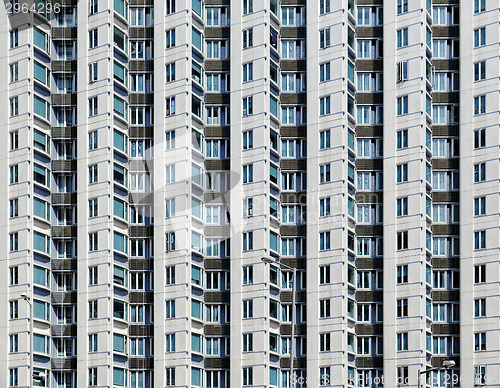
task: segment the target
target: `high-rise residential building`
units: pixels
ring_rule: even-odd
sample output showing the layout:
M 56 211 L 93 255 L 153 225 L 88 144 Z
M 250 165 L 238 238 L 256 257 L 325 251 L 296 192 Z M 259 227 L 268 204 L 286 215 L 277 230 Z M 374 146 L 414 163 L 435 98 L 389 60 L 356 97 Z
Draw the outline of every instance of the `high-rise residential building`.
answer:
M 0 273 L 4 273 L 0 288 L 0 387 L 206 387 L 379 387 L 416 386 L 441 387 L 498 386 L 500 375 L 499 145 L 500 8 L 496 0 L 112 0 L 40 0 L 25 2 L 13 0 L 0 9 L 0 71 L 0 123 L 5 141 L 0 163 Z M 456 362 L 450 369 L 442 369 L 444 360 Z

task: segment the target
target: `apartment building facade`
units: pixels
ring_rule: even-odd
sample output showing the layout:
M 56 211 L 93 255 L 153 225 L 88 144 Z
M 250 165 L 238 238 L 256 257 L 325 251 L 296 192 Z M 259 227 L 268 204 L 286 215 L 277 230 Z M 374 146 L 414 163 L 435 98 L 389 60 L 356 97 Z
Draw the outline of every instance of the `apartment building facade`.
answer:
M 499 7 L 494 0 L 320 0 L 314 3 L 303 0 L 112 0 L 66 0 L 48 5 L 40 0 L 32 3 L 11 2 L 1 11 L 2 39 L 1 122 L 6 137 L 0 170 L 2 271 L 0 357 L 2 386 L 83 387 L 296 387 L 309 386 L 378 387 L 417 386 L 421 370 L 437 368 L 421 377 L 421 387 L 499 386 L 500 354 L 498 228 Z M 455 367 L 440 370 L 444 360 L 454 360 Z

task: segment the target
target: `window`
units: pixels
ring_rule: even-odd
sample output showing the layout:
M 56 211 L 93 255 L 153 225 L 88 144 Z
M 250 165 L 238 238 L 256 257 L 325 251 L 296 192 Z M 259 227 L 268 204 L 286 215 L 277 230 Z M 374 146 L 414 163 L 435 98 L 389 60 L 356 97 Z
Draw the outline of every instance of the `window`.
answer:
M 360 91 L 366 91 L 366 92 L 370 91 L 371 81 L 371 74 L 369 73 L 358 73 L 357 76 L 357 90 Z
M 408 231 L 405 231 L 401 232 L 397 232 L 397 249 L 399 250 L 408 249 Z
M 97 29 L 93 29 L 89 31 L 89 49 L 91 49 L 97 47 L 98 43 L 98 31 Z
M 10 150 L 15 150 L 19 148 L 19 131 L 17 130 L 13 131 L 12 130 L 9 134 L 9 138 Z
M 10 82 L 17 82 L 19 78 L 18 77 L 18 63 L 16 62 L 17 63 L 10 64 L 9 68 L 10 70 Z
M 175 28 L 166 31 L 166 46 L 167 50 L 169 48 L 175 47 Z
M 331 385 L 331 368 L 329 367 L 320 367 L 320 376 L 319 374 L 320 380 L 320 385 L 323 386 Z
M 171 368 L 166 368 L 166 381 L 165 385 L 168 386 L 174 386 L 175 384 L 175 367 L 169 367 Z M 175 0 L 166 0 L 169 1 L 174 2 L 175 5 Z
M 368 40 L 358 40 L 357 43 L 357 54 L 358 58 L 363 59 L 363 58 L 367 59 L 370 58 L 370 48 L 371 42 Z
M 252 250 L 253 250 L 253 232 L 244 232 L 243 235 L 243 251 Z
M 331 178 L 331 175 L 330 170 L 331 172 L 331 167 L 330 163 L 326 163 L 328 164 L 324 164 L 320 165 L 320 183 L 323 183 L 330 182 Z
M 474 63 L 474 81 L 478 81 L 486 79 L 485 78 L 485 73 L 486 61 L 480 61 L 482 62 L 478 62 Z
M 17 387 L 19 382 L 19 377 L 18 368 L 12 368 L 10 369 L 9 370 L 9 387 Z
M 171 96 L 173 97 L 167 97 L 166 100 L 166 116 L 170 116 L 175 114 L 175 96 Z
M 486 0 L 474 0 L 474 13 L 477 13 L 484 12 L 486 7 L 485 8 Z
M 253 28 L 248 29 L 244 30 L 243 31 L 243 48 L 252 47 L 253 45 Z
M 89 150 L 92 150 L 97 149 L 97 144 L 98 132 L 96 131 L 91 131 L 93 132 L 89 132 Z
M 484 298 L 480 298 L 482 299 L 475 299 L 474 304 L 475 302 L 475 312 L 474 317 L 478 318 L 479 317 L 485 317 L 486 315 L 486 299 Z
M 331 283 L 330 270 L 331 269 L 330 265 L 322 265 L 324 266 L 320 266 L 320 284 L 327 284 Z
M 14 217 L 18 217 L 19 213 L 19 202 L 17 198 L 9 201 L 10 207 L 10 217 L 12 218 Z
M 408 349 L 408 333 L 397 333 L 397 351 L 407 351 Z
M 10 250 L 11 252 L 16 251 L 18 250 L 19 246 L 18 232 L 13 232 L 15 233 L 10 233 Z
M 408 164 L 401 164 L 397 166 L 397 183 L 407 182 L 408 180 Z
M 408 385 L 409 378 L 408 371 L 408 366 L 398 366 L 397 369 L 397 377 L 398 385 Z
M 329 250 L 330 248 L 330 231 L 326 231 L 328 232 L 320 232 L 320 250 Z
M 485 351 L 486 349 L 486 333 L 484 332 L 480 332 L 482 333 L 476 333 L 474 334 L 475 342 L 475 351 Z
M 169 232 L 167 233 L 166 234 L 166 252 L 175 251 L 175 232 Z
M 330 130 L 320 131 L 320 149 L 325 149 L 330 148 L 331 144 L 331 132 Z
M 407 216 L 408 214 L 408 197 L 403 197 L 405 198 L 398 198 L 397 201 L 397 216 Z
M 166 82 L 170 82 L 175 80 L 175 63 L 168 63 L 170 64 L 166 64 Z
M 397 114 L 399 115 L 408 114 L 408 96 L 404 96 L 402 97 L 398 97 L 397 100 Z
M 320 64 L 320 82 L 322 82 L 329 81 L 331 77 L 331 67 L 330 62 L 328 62 Z
M 9 302 L 10 310 L 10 319 L 18 319 L 18 301 L 11 301 Z
M 175 182 L 175 163 L 174 165 L 170 165 L 166 166 L 166 183 L 171 183 Z
M 397 30 L 397 48 L 405 47 L 408 46 L 408 28 L 402 28 L 404 29 Z
M 397 284 L 409 283 L 408 282 L 408 265 L 398 265 L 397 268 Z
M 19 43 L 19 36 L 18 29 L 14 29 L 10 31 L 10 49 L 18 47 Z
M 474 148 L 481 148 L 486 146 L 486 128 L 480 128 L 482 129 L 475 130 L 474 133 Z
M 479 232 L 474 232 L 474 249 L 485 249 L 486 247 L 486 231 L 477 231 Z
M 397 68 L 397 82 L 408 80 L 408 61 L 401 61 L 403 62 L 399 62 L 396 64 Z
M 88 385 L 91 386 L 96 386 L 97 384 L 97 368 L 93 367 L 95 368 L 89 368 L 88 371 Z
M 175 300 L 167 300 L 166 303 L 166 319 L 176 318 L 175 317 Z
M 34 249 L 44 253 L 49 254 L 50 252 L 50 237 L 36 231 L 34 231 L 33 236 L 33 247 Z
M 474 182 L 481 182 L 486 180 L 486 164 L 484 163 L 479 163 L 474 165 Z
M 322 15 L 330 12 L 330 0 L 320 0 L 320 15 Z
M 134 8 L 130 8 L 129 12 L 130 16 L 130 24 L 133 26 L 145 26 L 145 19 L 144 15 L 145 13 L 145 9 L 141 7 L 132 7 Z M 125 12 L 123 11 L 121 12 L 122 16 L 123 16 Z M 149 11 L 148 14 L 149 16 Z
M 474 268 L 474 281 L 476 284 L 481 283 L 485 283 L 486 281 L 486 264 L 481 264 L 483 265 L 476 265 Z
M 486 197 L 476 197 L 478 198 L 474 198 L 474 215 L 476 216 L 485 215 L 486 213 L 485 214 Z
M 363 25 L 367 26 L 370 25 L 371 8 L 369 7 L 358 7 L 357 10 L 358 11 L 357 22 L 358 25 Z
M 33 167 L 33 172 L 34 176 L 33 177 L 34 181 L 40 184 L 45 186 L 49 186 L 49 170 L 44 167 L 40 165 L 35 163 Z
M 486 96 L 484 95 L 480 95 L 482 96 L 478 96 L 474 97 L 474 113 L 475 115 L 484 114 L 486 111 Z
M 39 285 L 45 287 L 50 287 L 50 270 L 47 269 L 39 266 L 34 265 L 33 270 L 33 280 L 34 284 Z
M 485 385 L 486 383 L 486 366 L 481 365 L 477 365 L 475 366 L 474 367 L 474 385 Z
M 98 0 L 89 0 L 89 15 L 93 15 L 97 13 L 98 11 Z
M 405 299 L 398 299 L 397 302 L 397 317 L 399 318 L 404 317 L 408 317 L 408 299 L 404 298 Z
M 170 334 L 166 334 L 166 352 L 175 352 L 175 333 L 168 333 Z
M 243 132 L 243 150 L 250 149 L 254 148 L 253 147 L 253 130 L 251 130 Z
M 89 99 L 89 117 L 94 116 L 98 114 L 98 101 L 97 97 L 92 97 L 90 98 Z
M 408 146 L 408 130 L 406 129 L 397 132 L 397 147 L 398 149 L 407 148 Z
M 242 386 L 252 386 L 253 384 L 253 368 L 251 367 L 244 367 L 242 372 L 243 382 Z
M 253 164 L 248 164 L 250 165 L 244 165 L 243 168 L 243 183 L 248 183 L 253 182 Z
M 245 15 L 253 12 L 253 0 L 243 0 L 243 15 Z
M 253 350 L 253 334 L 251 333 L 244 333 L 243 336 L 243 352 L 252 352 Z
M 33 314 L 34 318 L 45 320 L 50 320 L 50 307 L 49 303 L 43 302 L 38 300 L 34 300 L 33 303 Z M 66 321 L 66 322 L 71 323 L 72 321 L 72 310 L 71 310 L 64 316 L 66 317 L 62 319 Z M 58 316 L 58 321 L 62 320 L 61 319 L 60 320 Z
M 18 266 L 13 266 L 9 268 L 9 285 L 18 285 L 19 283 L 19 270 Z
M 18 334 L 13 334 L 15 335 L 10 335 L 9 338 L 10 345 L 9 350 L 10 353 L 17 353 L 19 348 L 18 344 L 19 344 L 18 338 Z
M 253 80 L 253 64 L 251 61 L 250 63 L 244 64 L 243 67 L 243 82 L 245 82 Z
M 253 316 L 253 300 L 249 299 L 247 300 L 243 300 L 243 318 L 252 318 Z
M 408 12 L 408 0 L 397 0 L 397 14 L 402 14 L 400 13 Z
M 89 266 L 89 285 L 94 285 L 98 284 L 98 267 L 96 266 Z
M 167 266 L 166 269 L 166 285 L 170 285 L 175 284 L 175 266 Z
M 252 284 L 253 284 L 253 266 L 251 265 L 247 266 L 243 266 L 243 285 Z
M 243 98 L 243 116 L 253 115 L 253 97 L 251 96 L 249 97 Z
M 330 46 L 330 28 L 320 29 L 320 48 L 325 48 Z
M 96 164 L 89 166 L 89 184 L 96 183 L 97 183 L 98 177 L 98 165 Z
M 19 169 L 18 165 L 13 165 L 9 167 L 10 173 L 10 184 L 18 183 L 19 181 Z
M 93 233 L 89 233 L 89 252 L 96 251 L 97 251 L 98 247 L 98 236 L 97 232 L 91 232 Z
M 327 198 L 321 198 L 320 201 L 320 217 L 330 216 L 330 199 L 329 197 Z
M 113 112 L 119 116 L 125 119 L 127 119 L 128 109 L 128 105 L 126 101 L 120 98 L 116 95 L 114 95 L 113 98 Z
M 331 333 L 320 333 L 320 352 L 326 352 L 331 350 Z
M 10 116 L 15 116 L 19 114 L 19 98 L 17 97 L 12 97 L 14 98 L 10 98 Z
M 486 31 L 485 27 L 483 27 L 474 30 L 474 47 L 480 47 L 485 45 L 486 44 L 485 39 Z
M 168 15 L 174 13 L 175 13 L 175 6 L 176 0 L 166 0 L 166 14 Z M 174 385 L 176 384 L 171 384 Z
M 89 314 L 88 318 L 91 319 L 96 319 L 98 315 L 98 303 L 97 299 L 95 300 L 91 300 L 88 302 L 89 308 Z
M 89 71 L 89 83 L 93 83 L 93 82 L 97 81 L 98 72 L 97 63 L 98 62 L 93 62 L 88 65 Z
M 320 97 L 320 115 L 327 115 L 331 113 L 331 98 L 330 96 L 326 96 L 324 97 Z
M 50 70 L 46 67 L 40 63 L 36 61 L 34 61 L 34 78 L 45 85 L 50 87 Z M 70 80 L 70 77 L 66 79 Z M 58 78 L 61 79 L 65 79 L 63 78 Z

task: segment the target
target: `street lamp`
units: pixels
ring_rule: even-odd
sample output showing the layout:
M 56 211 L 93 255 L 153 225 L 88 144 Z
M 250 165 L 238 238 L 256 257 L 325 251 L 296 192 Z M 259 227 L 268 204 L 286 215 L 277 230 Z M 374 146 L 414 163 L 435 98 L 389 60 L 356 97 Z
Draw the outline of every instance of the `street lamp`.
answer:
M 427 375 L 429 373 L 433 371 L 435 371 L 452 368 L 454 365 L 455 367 L 455 361 L 451 360 L 444 360 L 442 366 L 440 367 L 436 367 L 427 369 L 422 371 L 420 369 L 418 372 L 418 383 L 417 388 L 420 388 L 420 383 L 422 373 L 423 374 Z
M 29 377 L 30 381 L 29 386 L 33 388 L 33 377 L 34 373 L 33 368 L 33 317 L 32 304 L 29 297 L 25 294 L 21 294 L 21 298 L 27 302 L 29 306 L 30 314 L 29 320 L 30 320 L 30 369 Z
M 292 272 L 292 313 L 291 330 L 290 353 L 290 374 L 289 379 L 290 383 L 290 387 L 294 388 L 292 386 L 292 382 L 295 382 L 294 375 L 294 367 L 295 349 L 294 345 L 295 323 L 295 315 L 296 303 L 295 299 L 296 289 L 296 268 L 287 265 L 276 261 L 268 257 L 264 257 L 260 259 L 265 263 L 276 264 L 285 269 Z

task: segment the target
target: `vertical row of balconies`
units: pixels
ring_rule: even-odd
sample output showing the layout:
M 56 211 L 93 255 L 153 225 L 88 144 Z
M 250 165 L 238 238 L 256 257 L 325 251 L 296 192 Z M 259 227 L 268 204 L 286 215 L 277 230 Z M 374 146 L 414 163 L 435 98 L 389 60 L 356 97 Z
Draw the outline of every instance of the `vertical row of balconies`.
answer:
M 382 184 L 383 154 L 383 33 L 381 16 L 383 12 L 382 4 L 377 1 L 358 2 L 356 31 L 357 45 L 356 72 L 352 81 L 356 86 L 356 143 L 351 146 L 356 155 L 356 190 L 355 197 L 356 209 L 350 209 L 349 214 L 355 223 L 357 241 L 355 249 L 356 253 L 356 276 L 348 276 L 349 289 L 355 288 L 354 296 L 357 308 L 355 328 L 356 342 L 348 345 L 355 356 L 355 365 L 357 369 L 357 379 L 364 386 L 383 374 L 382 339 L 383 341 L 382 306 L 383 299 L 381 281 L 383 268 L 382 251 L 383 232 L 382 219 L 383 188 Z
M 52 341 L 54 345 L 51 364 L 53 375 L 58 383 L 64 381 L 74 381 L 76 366 L 76 290 L 77 286 L 76 245 L 76 180 L 76 70 L 76 2 L 66 1 L 61 8 L 60 14 L 52 22 L 51 36 L 52 40 L 52 74 L 51 95 L 52 115 L 51 122 L 52 126 L 51 163 L 52 177 L 55 184 L 52 188 L 52 226 L 51 231 L 54 250 L 52 254 L 52 274 L 54 281 L 51 300 L 55 318 L 52 323 Z
M 307 177 L 307 116 L 306 112 L 307 102 L 306 76 L 307 72 L 306 47 L 306 1 L 292 0 L 281 3 L 280 25 L 277 29 L 278 37 L 276 44 L 271 40 L 270 45 L 271 60 L 279 66 L 274 72 L 271 61 L 270 77 L 271 96 L 279 93 L 278 112 L 270 112 L 280 119 L 279 133 L 275 133 L 272 127 L 270 136 L 271 152 L 271 162 L 280 169 L 275 178 L 272 169 L 269 177 L 271 184 L 271 200 L 276 202 L 275 206 L 270 203 L 271 226 L 275 223 L 280 236 L 278 243 L 282 245 L 275 250 L 280 253 L 279 260 L 283 265 L 297 269 L 295 280 L 291 278 L 291 272 L 284 269 L 278 272 L 280 278 L 276 284 L 282 284 L 278 289 L 281 308 L 280 325 L 278 335 L 281 339 L 282 347 L 286 344 L 286 348 L 270 350 L 280 354 L 279 365 L 283 373 L 290 368 L 292 321 L 291 315 L 295 315 L 295 326 L 293 331 L 295 339 L 294 352 L 294 376 L 287 375 L 289 380 L 306 376 L 307 360 L 305 352 L 307 331 L 305 314 L 306 292 L 303 282 L 306 265 L 305 243 L 307 235 L 306 229 Z M 292 310 L 292 281 L 296 281 L 295 311 Z M 275 47 L 280 55 L 273 57 Z
M 458 54 L 459 38 L 458 15 L 459 1 L 451 0 L 447 2 L 433 2 L 433 21 L 432 30 L 433 48 L 432 119 L 432 144 L 428 145 L 432 153 L 432 232 L 433 238 L 432 255 L 432 279 L 427 279 L 428 286 L 432 286 L 432 348 L 427 346 L 427 352 L 432 352 L 432 367 L 440 367 L 445 359 L 452 359 L 455 363 L 454 375 L 459 375 L 460 363 L 460 340 L 459 309 L 460 305 L 459 278 L 459 254 L 460 226 L 459 222 L 460 182 L 458 182 L 460 149 L 459 138 L 460 134 L 459 117 L 459 65 Z
M 152 176 L 153 144 L 154 87 L 153 60 L 153 26 L 152 21 L 154 10 L 152 1 L 145 2 L 134 1 L 130 2 L 130 25 L 129 30 L 131 47 L 129 61 L 130 80 L 129 85 L 130 110 L 129 123 L 129 170 L 130 174 L 129 209 L 130 218 L 129 233 L 131 247 L 129 254 L 128 266 L 130 277 L 129 292 L 130 312 L 137 311 L 137 317 L 129 317 L 129 340 L 131 344 L 136 341 L 145 343 L 143 352 L 132 347 L 129 356 L 129 369 L 132 374 L 145 373 L 145 385 L 154 386 L 151 378 L 153 367 L 153 350 L 148 340 L 153 336 L 152 314 L 154 310 L 152 282 L 153 258 L 153 223 L 152 219 L 153 205 Z M 141 309 L 145 310 L 143 321 L 139 317 Z M 159 153 L 161 148 L 157 147 Z
M 226 387 L 226 378 L 229 374 L 229 337 L 230 333 L 229 316 L 230 291 L 226 288 L 229 283 L 223 280 L 230 278 L 230 261 L 222 251 L 222 247 L 229 243 L 230 231 L 228 226 L 230 199 L 229 194 L 217 177 L 222 176 L 229 177 L 230 167 L 229 152 L 231 139 L 230 126 L 230 63 L 228 54 L 230 38 L 229 16 L 231 8 L 223 1 L 215 1 L 206 6 L 205 11 L 204 30 L 207 50 L 204 61 L 204 69 L 201 82 L 204 89 L 204 164 L 206 175 L 205 189 L 203 201 L 207 210 L 213 206 L 218 213 L 219 224 L 213 225 L 204 224 L 204 236 L 208 246 L 210 241 L 220 241 L 220 258 L 216 258 L 215 252 L 205 251 L 203 265 L 207 281 L 203 294 L 207 314 L 203 326 L 204 339 L 206 346 L 203 362 L 207 385 Z M 209 50 L 209 46 L 221 44 L 219 57 Z M 217 287 L 212 283 L 209 290 L 208 280 L 218 278 Z M 218 343 L 218 351 L 208 345 Z M 214 311 L 218 311 L 218 317 L 214 317 Z M 205 219 L 208 224 L 212 221 Z

